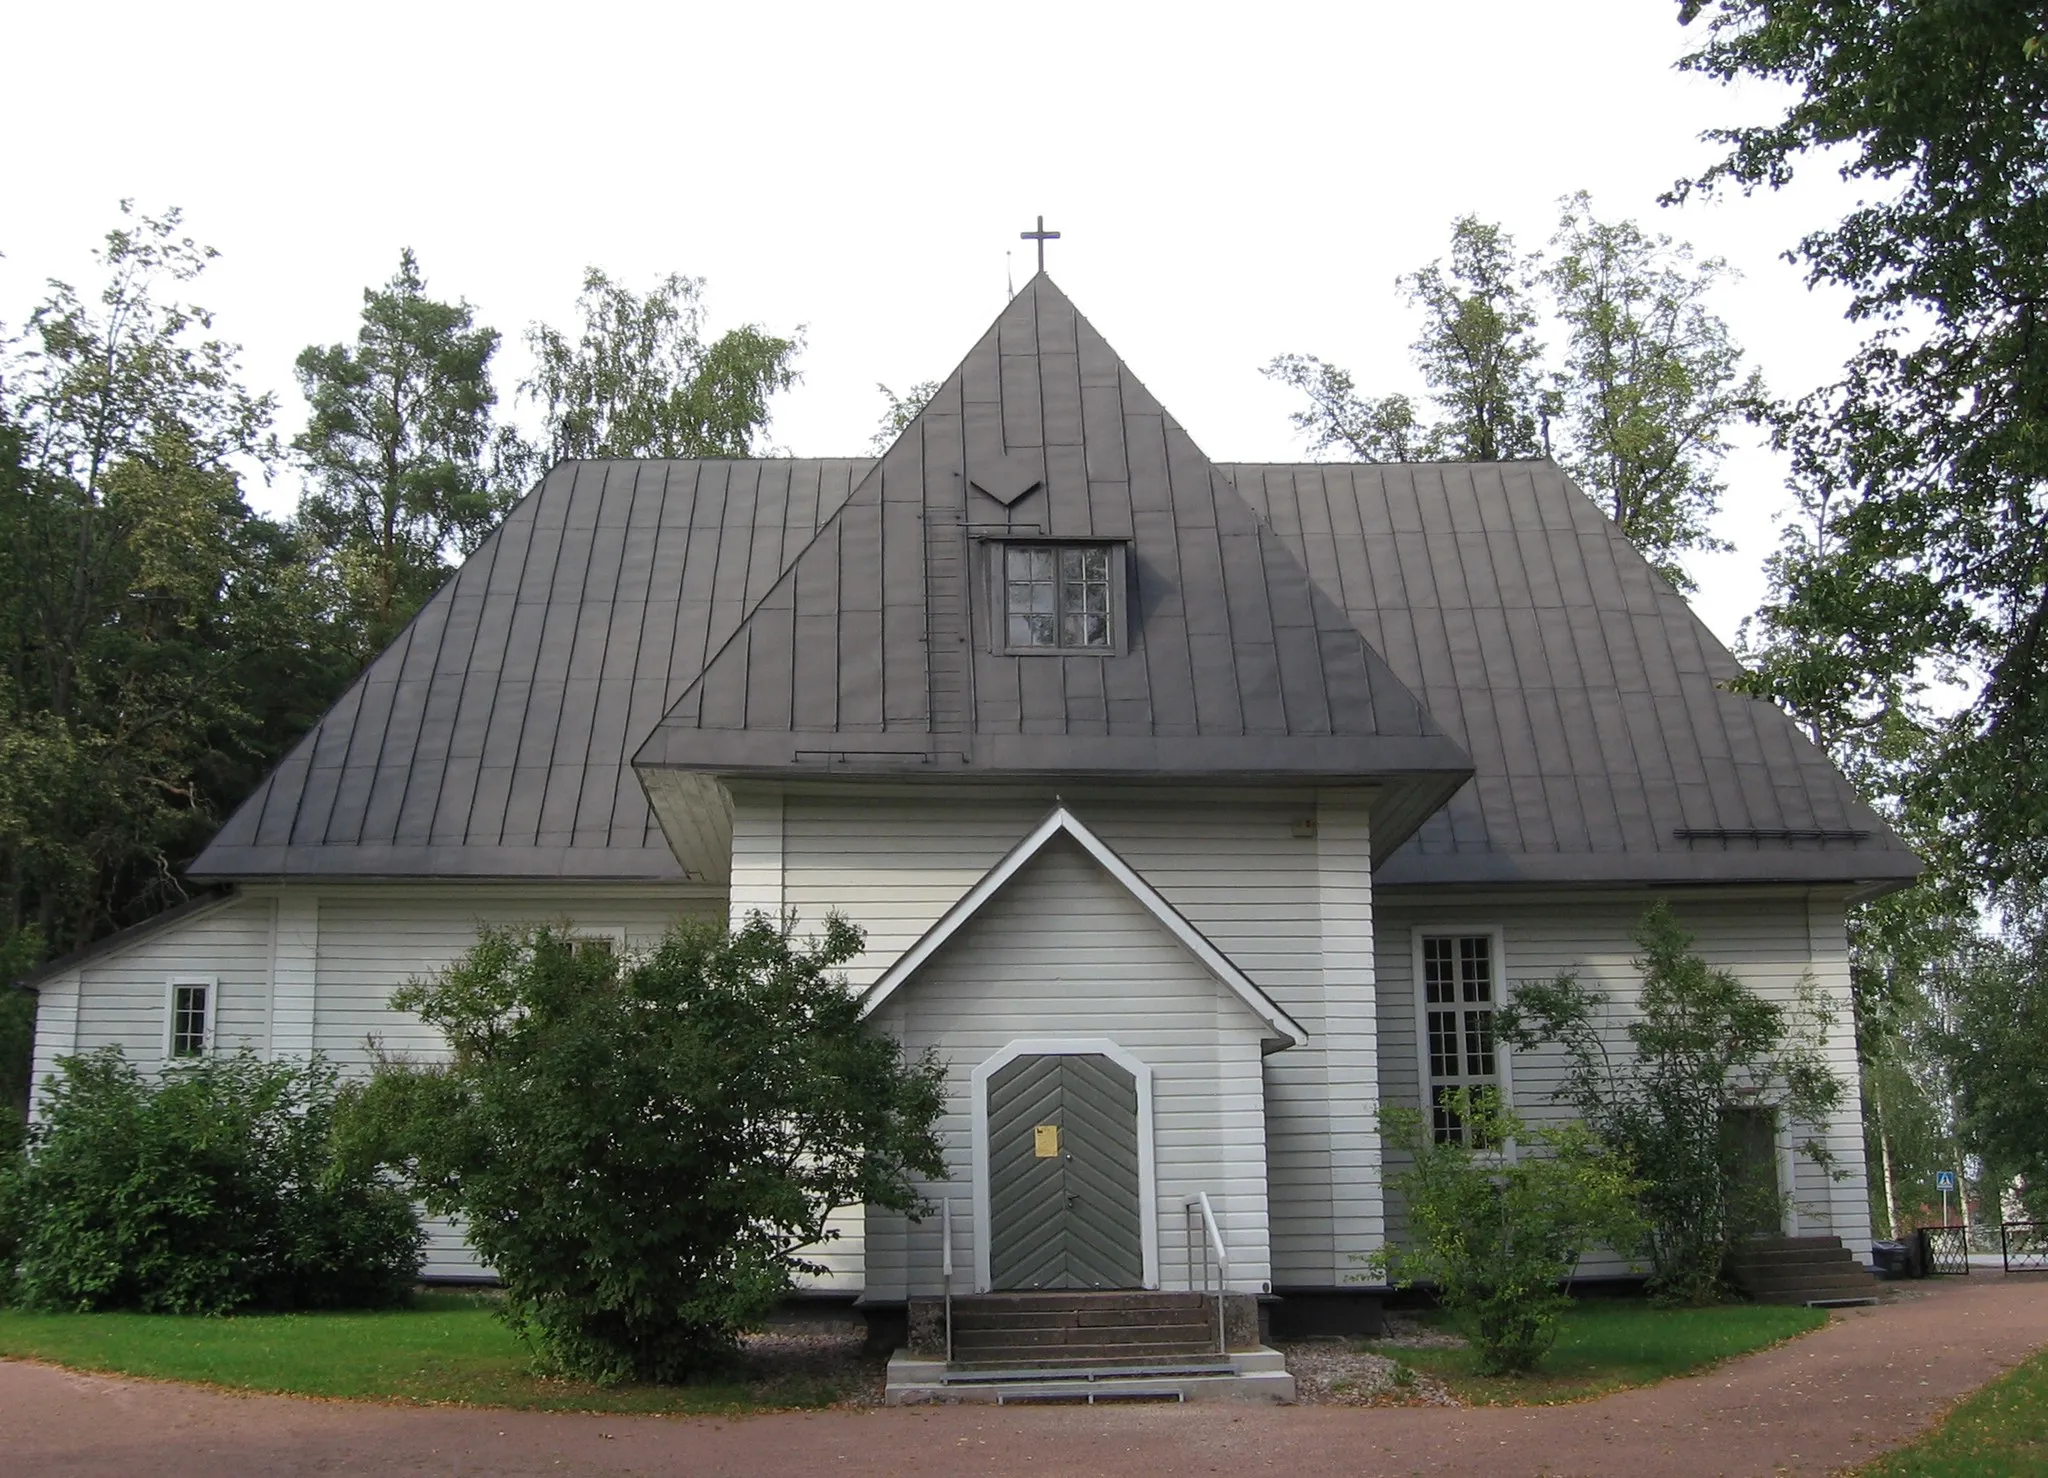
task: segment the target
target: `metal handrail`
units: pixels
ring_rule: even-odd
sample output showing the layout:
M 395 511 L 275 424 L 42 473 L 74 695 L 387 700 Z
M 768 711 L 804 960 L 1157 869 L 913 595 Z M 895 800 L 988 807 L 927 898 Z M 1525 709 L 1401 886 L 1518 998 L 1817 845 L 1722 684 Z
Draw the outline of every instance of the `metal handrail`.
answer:
M 944 1286 L 945 1350 L 948 1364 L 953 1360 L 953 1295 L 954 1267 L 951 1199 L 942 1199 L 942 1270 Z
M 1202 1293 L 1210 1292 L 1210 1262 L 1213 1255 L 1216 1270 L 1215 1285 L 1218 1354 L 1228 1354 L 1226 1301 L 1229 1283 L 1229 1262 L 1227 1250 L 1210 1200 L 1206 1192 L 1198 1192 L 1186 1200 L 1186 1251 L 1190 1291 L 1195 1289 L 1194 1266 L 1196 1243 L 1202 1247 Z

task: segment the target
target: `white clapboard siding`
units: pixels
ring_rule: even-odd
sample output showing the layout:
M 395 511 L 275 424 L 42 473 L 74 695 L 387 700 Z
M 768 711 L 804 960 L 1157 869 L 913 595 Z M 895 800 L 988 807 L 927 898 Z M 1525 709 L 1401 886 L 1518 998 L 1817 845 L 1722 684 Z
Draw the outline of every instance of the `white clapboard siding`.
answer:
M 1770 999 L 1791 1004 L 1807 981 L 1821 994 L 1835 1018 L 1826 1039 L 1829 1062 L 1847 1085 L 1846 1102 L 1827 1127 L 1825 1138 L 1846 1178 L 1836 1181 L 1806 1159 L 1799 1160 L 1793 1186 L 1797 1232 L 1840 1235 L 1848 1246 L 1862 1253 L 1869 1240 L 1854 1024 L 1850 1006 L 1843 904 L 1792 891 L 1699 892 L 1675 895 L 1670 901 L 1681 924 L 1698 936 L 1695 948 L 1708 963 L 1733 971 L 1747 986 Z M 1387 1103 L 1422 1106 L 1412 943 L 1416 931 L 1500 929 L 1507 984 L 1573 971 L 1624 1009 L 1641 987 L 1633 934 L 1650 899 L 1641 893 L 1590 893 L 1531 900 L 1479 897 L 1448 899 L 1406 892 L 1378 899 L 1379 1031 L 1382 1081 Z M 1564 1062 L 1555 1050 L 1513 1054 L 1510 1069 L 1517 1109 L 1534 1121 L 1556 1120 L 1570 1112 L 1552 1099 Z M 1406 1232 L 1397 1197 L 1389 1198 L 1389 1235 L 1398 1240 Z M 1628 1269 L 1616 1258 L 1587 1262 L 1587 1274 L 1618 1273 Z M 1389 1150 L 1390 1174 L 1406 1162 Z
M 1310 1043 L 1267 1058 L 1265 1071 L 1274 1281 L 1283 1285 L 1330 1286 L 1355 1276 L 1358 1257 L 1377 1246 L 1383 1235 L 1378 1142 L 1369 1107 L 1377 1096 L 1370 855 L 1365 797 L 1356 793 L 1216 788 L 1093 790 L 1069 787 L 1059 799 L 1308 1032 Z M 735 836 L 749 836 L 749 856 L 766 857 L 765 837 L 777 836 L 785 877 L 780 898 L 810 928 L 835 908 L 867 931 L 866 950 L 848 973 L 856 985 L 871 983 L 1045 816 L 1053 795 L 926 787 L 853 793 L 790 790 L 771 811 L 766 797 L 736 796 Z
M 953 1200 L 958 1292 L 971 1289 L 976 1236 L 971 1148 L 972 1071 L 1022 1038 L 1107 1038 L 1151 1068 L 1161 1282 L 1168 1287 L 1187 1287 L 1184 1203 L 1196 1191 L 1209 1194 L 1230 1254 L 1233 1284 L 1256 1292 L 1270 1279 L 1260 1047 L 1268 1027 L 1194 958 L 1132 895 L 1074 843 L 1059 837 L 1034 858 L 877 1011 L 876 1020 L 914 1053 L 935 1050 L 947 1067 L 947 1109 L 940 1126 L 950 1180 L 920 1187 L 928 1201 Z M 871 1209 L 867 1229 L 867 1295 L 877 1299 L 942 1292 L 938 1216 L 917 1222 Z

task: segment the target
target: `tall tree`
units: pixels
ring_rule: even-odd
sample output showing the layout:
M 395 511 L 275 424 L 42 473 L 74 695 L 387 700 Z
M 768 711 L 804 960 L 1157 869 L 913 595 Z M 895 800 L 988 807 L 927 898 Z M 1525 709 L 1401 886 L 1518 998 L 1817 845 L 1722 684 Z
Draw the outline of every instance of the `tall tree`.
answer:
M 347 596 L 349 623 L 361 658 L 380 650 L 445 577 L 449 552 L 468 553 L 496 523 L 519 490 L 492 465 L 494 392 L 489 365 L 501 339 L 494 329 L 477 325 L 470 305 L 431 298 L 414 252 L 407 248 L 392 278 L 381 288 L 364 289 L 361 320 L 354 345 L 310 346 L 297 358 L 297 376 L 310 408 L 309 424 L 292 443 L 310 479 L 299 509 L 302 522 L 334 562 Z
M 0 794 L 0 961 L 68 950 L 182 896 L 177 869 L 346 676 L 329 639 L 313 564 L 289 530 L 253 516 L 241 497 L 236 460 L 270 456 L 269 402 L 241 387 L 234 346 L 213 336 L 205 309 L 168 299 L 214 256 L 179 233 L 177 213 L 139 217 L 127 206 L 99 255 L 104 283 L 90 296 L 59 282 L 32 316 L 0 401 Z
M 1290 414 L 1291 422 L 1307 441 L 1312 454 L 1338 449 L 1366 462 L 1408 462 L 1421 458 L 1425 433 L 1410 397 L 1397 392 L 1378 398 L 1359 395 L 1351 372 L 1312 355 L 1288 354 L 1274 358 L 1263 373 L 1305 396 L 1307 406 Z
M 877 389 L 886 400 L 886 407 L 877 428 L 870 440 L 870 450 L 878 456 L 888 449 L 926 406 L 941 387 L 941 381 L 914 382 L 904 394 L 899 395 L 886 384 L 878 384 Z
M 1301 393 L 1307 404 L 1290 417 L 1314 453 L 1338 449 L 1371 463 L 1430 459 L 1493 461 L 1534 455 L 1543 449 L 1538 423 L 1544 404 L 1540 381 L 1542 346 L 1535 337 L 1537 315 L 1531 295 L 1533 262 L 1517 258 L 1512 238 L 1498 226 L 1468 215 L 1454 221 L 1448 266 L 1442 258 L 1396 281 L 1425 320 L 1411 351 L 1439 414 L 1425 423 L 1408 395 L 1362 396 L 1350 371 L 1312 355 L 1286 354 L 1270 360 L 1261 373 Z
M 1601 503 L 1624 535 L 1681 590 L 1695 588 L 1678 557 L 1685 550 L 1731 547 L 1709 533 L 1724 485 L 1717 473 L 1731 423 L 1762 413 L 1764 393 L 1760 374 L 1741 375 L 1741 352 L 1706 300 L 1731 269 L 1721 259 L 1694 260 L 1690 247 L 1628 221 L 1604 223 L 1595 216 L 1586 192 L 1566 198 L 1551 258 L 1542 273 L 1566 339 L 1563 363 L 1553 376 L 1553 400 L 1563 431 L 1559 460 Z
M 669 274 L 643 297 L 594 267 L 587 269 L 578 305 L 581 324 L 575 335 L 538 323 L 527 334 L 536 368 L 520 389 L 543 408 L 543 462 L 572 458 L 738 458 L 753 455 L 756 437 L 768 421 L 770 395 L 793 384 L 802 331 L 781 338 L 751 324 L 705 339 L 704 280 Z
M 1454 460 L 1495 461 L 1536 455 L 1543 450 L 1539 429 L 1541 345 L 1534 336 L 1538 316 L 1531 297 L 1530 264 L 1517 256 L 1512 237 L 1498 225 L 1468 214 L 1454 221 L 1448 267 L 1441 258 L 1402 280 L 1411 301 L 1424 311 L 1424 330 L 1413 346 L 1416 362 L 1442 413 L 1427 437 L 1428 455 Z
M 1858 686 L 1878 702 L 1934 673 L 1982 674 L 1981 696 L 1941 720 L 1934 753 L 1913 782 L 1930 811 L 1941 817 L 1978 878 L 1991 884 L 2048 876 L 2048 332 L 2048 19 L 2039 5 L 1962 0 L 1681 0 L 1681 18 L 1706 32 L 1681 67 L 1731 84 L 1758 78 L 1789 88 L 1790 102 L 1775 120 L 1711 133 L 1729 152 L 1673 194 L 1782 187 L 1809 157 L 1866 188 L 1865 199 L 1839 221 L 1813 229 L 1794 248 L 1813 281 L 1847 288 L 1851 316 L 1872 330 L 1837 382 L 1785 411 L 1779 434 L 1831 503 L 1829 542 L 1789 570 L 1778 621 L 1809 639 L 1784 657 L 1777 677 L 1789 688 Z

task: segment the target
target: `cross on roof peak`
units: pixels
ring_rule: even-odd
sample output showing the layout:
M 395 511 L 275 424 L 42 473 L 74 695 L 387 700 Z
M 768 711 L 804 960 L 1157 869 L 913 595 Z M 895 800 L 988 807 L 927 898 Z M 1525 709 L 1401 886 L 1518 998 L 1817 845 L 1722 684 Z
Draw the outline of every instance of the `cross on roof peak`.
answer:
M 1037 244 L 1037 271 L 1042 274 L 1045 270 L 1045 244 L 1047 240 L 1059 239 L 1062 233 L 1056 230 L 1049 231 L 1045 228 L 1043 214 L 1037 216 L 1037 225 L 1035 230 L 1028 230 L 1020 233 L 1020 239 L 1031 240 Z

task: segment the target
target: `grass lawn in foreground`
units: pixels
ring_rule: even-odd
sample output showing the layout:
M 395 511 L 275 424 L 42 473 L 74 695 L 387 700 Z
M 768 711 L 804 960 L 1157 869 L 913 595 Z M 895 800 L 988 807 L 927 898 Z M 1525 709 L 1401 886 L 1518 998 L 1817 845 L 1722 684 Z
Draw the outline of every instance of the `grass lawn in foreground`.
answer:
M 2011 1478 L 2048 1473 L 2048 1351 L 2043 1351 L 1958 1404 L 1938 1426 L 1917 1441 L 1858 1470 L 1866 1478 Z
M 1533 1374 L 1519 1377 L 1483 1377 L 1475 1374 L 1476 1354 L 1468 1348 L 1365 1346 L 1437 1379 L 1467 1404 L 1546 1404 L 1575 1401 L 1692 1372 L 1811 1331 L 1827 1323 L 1825 1311 L 1798 1306 L 1732 1304 L 1701 1308 L 1666 1308 L 1635 1300 L 1591 1300 L 1572 1304 L 1562 1319 L 1556 1343 Z
M 846 1393 L 842 1381 L 803 1375 L 682 1387 L 604 1386 L 540 1378 L 530 1373 L 528 1352 L 492 1313 L 494 1300 L 485 1295 L 424 1294 L 408 1309 L 372 1312 L 264 1315 L 206 1318 L 121 1313 L 43 1314 L 0 1308 L 0 1355 L 48 1361 L 77 1369 L 204 1383 L 245 1390 L 301 1395 L 551 1410 L 636 1413 L 712 1413 L 828 1405 Z

